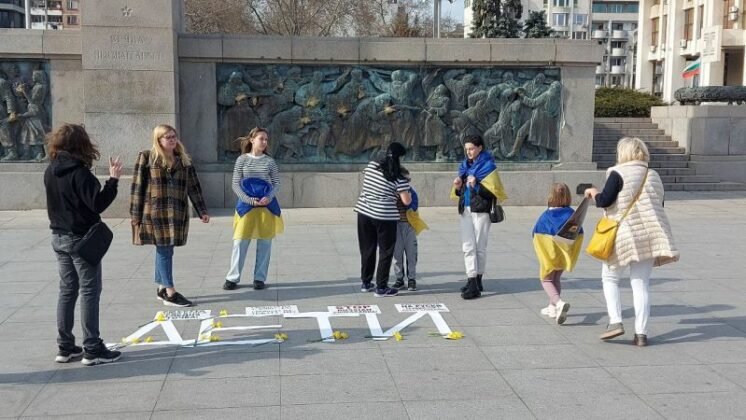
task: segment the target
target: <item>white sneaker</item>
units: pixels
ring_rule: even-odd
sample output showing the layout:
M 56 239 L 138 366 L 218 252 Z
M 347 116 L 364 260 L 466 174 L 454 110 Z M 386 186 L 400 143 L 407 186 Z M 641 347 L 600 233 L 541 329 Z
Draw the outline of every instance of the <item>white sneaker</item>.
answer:
M 567 316 L 567 312 L 568 312 L 570 308 L 570 304 L 561 300 L 556 303 L 556 311 L 555 309 L 556 316 L 556 321 L 558 325 L 563 324 L 566 320 Z
M 554 305 L 550 304 L 546 307 L 541 309 L 540 313 L 545 316 L 551 317 L 552 318 L 556 318 L 556 308 Z

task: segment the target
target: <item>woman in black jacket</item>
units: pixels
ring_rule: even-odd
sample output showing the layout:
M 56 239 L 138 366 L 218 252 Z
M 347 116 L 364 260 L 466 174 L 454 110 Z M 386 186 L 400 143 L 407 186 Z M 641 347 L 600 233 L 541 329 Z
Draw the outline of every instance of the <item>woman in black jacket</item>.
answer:
M 48 215 L 52 232 L 52 246 L 58 261 L 60 277 L 60 286 L 57 311 L 58 336 L 57 340 L 59 349 L 55 362 L 66 363 L 73 358 L 83 355 L 82 364 L 89 365 L 113 362 L 119 359 L 121 352 L 108 350 L 99 336 L 99 303 L 102 286 L 102 273 L 101 264 L 91 265 L 72 250 L 92 226 L 101 220 L 100 215 L 116 198 L 118 179 L 122 172 L 122 164 L 119 158 L 109 160 L 109 178 L 102 189 L 100 183 L 90 170 L 94 161 L 101 155 L 81 125 L 64 124 L 48 136 L 50 163 L 44 175 Z M 72 333 L 74 321 L 74 311 L 79 292 L 81 296 L 81 320 L 84 337 L 83 348 L 75 345 L 75 338 Z
M 484 148 L 483 139 L 478 135 L 469 135 L 464 142 L 465 158 L 459 168 L 459 172 L 453 183 L 455 192 L 458 197 L 458 209 L 460 216 L 461 233 L 467 279 L 467 283 L 461 290 L 461 296 L 465 299 L 473 299 L 479 297 L 483 291 L 482 280 L 486 265 L 486 252 L 491 222 L 489 214 L 496 198 L 502 200 L 506 198 L 496 167 L 493 157 Z

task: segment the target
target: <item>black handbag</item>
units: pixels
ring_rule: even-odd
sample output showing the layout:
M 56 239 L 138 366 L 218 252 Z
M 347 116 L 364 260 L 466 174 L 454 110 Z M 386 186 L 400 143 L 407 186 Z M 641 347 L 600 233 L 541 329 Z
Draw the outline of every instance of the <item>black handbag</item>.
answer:
M 505 218 L 504 212 L 501 205 L 497 203 L 497 199 L 494 199 L 490 210 L 489 215 L 491 223 L 498 223 L 502 222 Z
M 104 222 L 96 222 L 88 231 L 73 247 L 72 251 L 80 256 L 84 260 L 93 266 L 98 265 L 108 250 L 113 238 L 113 233 Z

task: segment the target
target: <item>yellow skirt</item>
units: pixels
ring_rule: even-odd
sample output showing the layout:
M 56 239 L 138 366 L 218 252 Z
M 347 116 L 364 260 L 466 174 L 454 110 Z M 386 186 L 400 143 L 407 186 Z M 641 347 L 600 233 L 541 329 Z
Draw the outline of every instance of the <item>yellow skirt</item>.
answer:
M 249 240 L 252 239 L 272 239 L 278 234 L 284 232 L 284 223 L 281 216 L 276 216 L 264 207 L 257 207 L 248 212 L 242 217 L 235 213 L 233 227 L 234 230 L 233 239 Z

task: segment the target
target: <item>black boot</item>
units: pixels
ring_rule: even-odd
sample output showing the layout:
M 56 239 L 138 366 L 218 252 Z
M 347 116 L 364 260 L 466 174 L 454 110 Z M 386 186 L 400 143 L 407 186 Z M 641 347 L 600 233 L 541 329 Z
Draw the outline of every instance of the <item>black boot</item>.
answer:
M 462 293 L 467 291 L 469 288 L 469 280 L 467 277 L 467 281 L 460 289 L 460 290 Z
M 482 283 L 482 274 L 478 274 L 476 278 L 476 282 L 478 287 L 478 289 L 480 292 L 484 291 Z
M 467 285 L 468 289 L 460 295 L 464 299 L 473 299 L 482 296 L 480 292 L 477 285 L 477 278 L 469 278 Z

